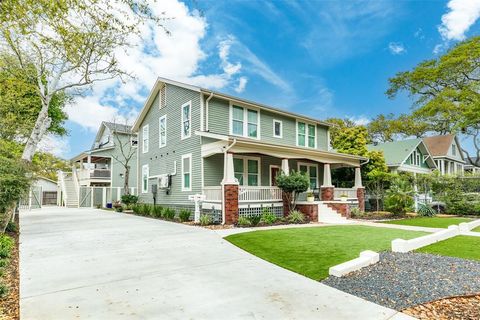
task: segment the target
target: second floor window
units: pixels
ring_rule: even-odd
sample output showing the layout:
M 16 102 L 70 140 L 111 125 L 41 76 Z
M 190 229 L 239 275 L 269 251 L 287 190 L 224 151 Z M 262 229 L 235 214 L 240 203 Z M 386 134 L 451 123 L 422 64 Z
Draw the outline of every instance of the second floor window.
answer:
M 297 145 L 311 148 L 315 148 L 316 142 L 316 126 L 311 124 L 307 124 L 303 122 L 298 122 L 297 125 Z
M 231 115 L 231 132 L 233 135 L 246 136 L 252 138 L 258 138 L 259 115 L 258 111 L 234 105 L 233 104 Z
M 167 116 L 165 115 L 159 118 L 159 147 L 161 148 L 165 146 L 166 146 L 167 140 Z
M 282 138 L 282 121 L 277 120 L 273 120 L 273 136 L 278 138 Z
M 182 130 L 181 134 L 182 140 L 191 136 L 191 102 L 189 102 L 182 105 Z
M 143 153 L 147 153 L 149 150 L 149 127 L 150 126 L 146 125 L 143 127 L 142 134 L 142 151 Z
M 456 156 L 456 144 L 452 144 L 452 155 L 455 156 Z

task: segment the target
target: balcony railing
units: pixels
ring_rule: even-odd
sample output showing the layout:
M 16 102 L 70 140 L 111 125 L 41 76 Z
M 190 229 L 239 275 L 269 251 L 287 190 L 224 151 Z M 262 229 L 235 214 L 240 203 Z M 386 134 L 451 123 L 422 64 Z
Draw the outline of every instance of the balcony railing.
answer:
M 111 170 L 107 169 L 81 169 L 79 170 L 78 171 L 78 175 L 79 181 L 85 180 L 96 179 L 106 180 L 110 180 L 111 176 Z

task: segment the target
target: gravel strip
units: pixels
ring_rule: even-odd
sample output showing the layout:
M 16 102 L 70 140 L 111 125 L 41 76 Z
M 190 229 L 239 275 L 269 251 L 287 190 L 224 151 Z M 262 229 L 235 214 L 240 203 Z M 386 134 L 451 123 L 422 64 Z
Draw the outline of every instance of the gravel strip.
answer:
M 447 297 L 480 293 L 480 262 L 451 257 L 440 256 L 423 253 L 403 253 L 381 252 L 380 257 L 380 262 L 340 278 L 330 276 L 322 282 L 338 289 L 381 305 L 401 311 L 406 308 Z

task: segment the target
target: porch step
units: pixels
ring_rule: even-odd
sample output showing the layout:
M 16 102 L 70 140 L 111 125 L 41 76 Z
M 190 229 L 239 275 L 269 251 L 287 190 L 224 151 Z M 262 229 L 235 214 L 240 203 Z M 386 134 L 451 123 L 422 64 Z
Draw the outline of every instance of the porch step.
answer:
M 342 216 L 334 210 L 329 207 L 326 204 L 320 203 L 318 205 L 318 222 L 329 223 L 348 223 L 347 218 Z

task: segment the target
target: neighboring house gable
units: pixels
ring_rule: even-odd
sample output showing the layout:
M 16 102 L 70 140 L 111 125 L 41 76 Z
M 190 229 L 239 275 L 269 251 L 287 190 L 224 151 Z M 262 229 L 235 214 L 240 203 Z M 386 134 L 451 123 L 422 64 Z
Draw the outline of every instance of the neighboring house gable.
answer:
M 437 168 L 430 154 L 428 149 L 421 139 L 408 139 L 406 140 L 390 142 L 367 146 L 369 150 L 382 151 L 387 165 L 391 171 L 403 171 L 415 173 L 428 173 Z
M 451 134 L 447 135 L 441 135 L 429 137 L 425 137 L 423 140 L 427 146 L 431 153 L 441 174 L 463 174 L 465 162 L 460 142 L 456 135 Z

